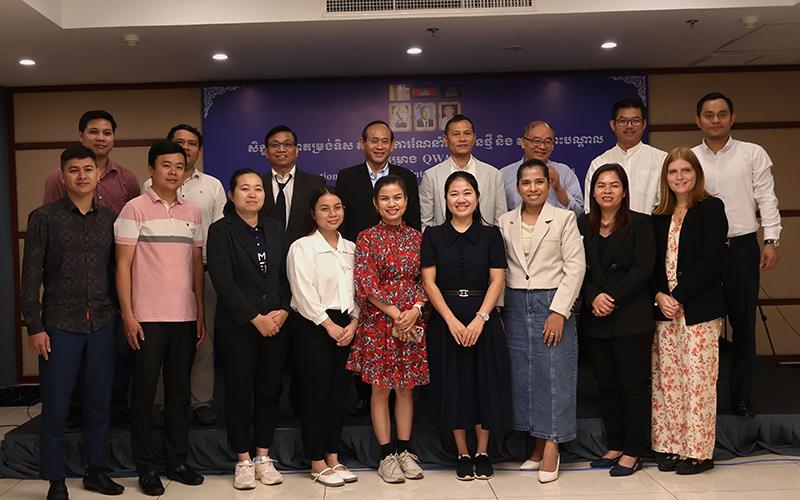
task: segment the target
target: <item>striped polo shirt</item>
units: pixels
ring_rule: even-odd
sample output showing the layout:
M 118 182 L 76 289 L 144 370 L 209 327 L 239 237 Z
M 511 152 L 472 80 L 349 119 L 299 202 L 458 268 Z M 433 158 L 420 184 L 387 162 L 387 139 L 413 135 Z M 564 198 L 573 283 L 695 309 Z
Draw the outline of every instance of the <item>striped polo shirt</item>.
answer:
M 134 316 L 138 322 L 175 322 L 196 321 L 198 312 L 193 287 L 193 271 L 192 248 L 203 248 L 203 237 L 201 213 L 197 206 L 178 195 L 171 206 L 159 197 L 152 188 L 130 201 L 123 207 L 114 225 L 116 244 L 136 247 L 132 264 L 132 308 Z

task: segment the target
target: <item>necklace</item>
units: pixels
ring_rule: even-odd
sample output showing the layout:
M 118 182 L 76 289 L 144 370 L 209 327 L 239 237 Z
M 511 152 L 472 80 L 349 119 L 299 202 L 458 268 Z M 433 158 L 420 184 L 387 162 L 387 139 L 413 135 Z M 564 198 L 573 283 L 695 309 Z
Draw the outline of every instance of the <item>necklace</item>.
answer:
M 683 221 L 683 218 L 688 210 L 687 206 L 680 207 L 682 206 L 676 206 L 676 208 L 674 214 L 677 219 L 677 221 L 680 225 Z

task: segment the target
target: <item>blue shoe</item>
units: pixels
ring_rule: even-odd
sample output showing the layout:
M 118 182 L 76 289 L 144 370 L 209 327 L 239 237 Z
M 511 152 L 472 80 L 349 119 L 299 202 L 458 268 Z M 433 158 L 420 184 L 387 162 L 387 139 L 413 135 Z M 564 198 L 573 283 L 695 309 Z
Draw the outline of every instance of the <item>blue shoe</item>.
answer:
M 619 477 L 632 475 L 635 472 L 641 469 L 643 464 L 643 458 L 637 458 L 633 467 L 627 467 L 623 466 L 618 463 L 613 466 L 609 471 L 611 476 Z
M 618 457 L 613 459 L 609 458 L 600 458 L 590 462 L 590 468 L 610 468 L 616 465 L 620 459 L 622 455 Z

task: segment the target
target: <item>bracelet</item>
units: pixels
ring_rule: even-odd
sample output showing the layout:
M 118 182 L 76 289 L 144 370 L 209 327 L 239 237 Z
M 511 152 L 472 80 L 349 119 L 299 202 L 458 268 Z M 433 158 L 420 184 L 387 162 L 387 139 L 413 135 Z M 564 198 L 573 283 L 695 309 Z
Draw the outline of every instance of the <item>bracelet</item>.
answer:
M 403 312 L 399 312 L 397 316 L 394 321 L 397 321 L 400 317 L 402 313 Z

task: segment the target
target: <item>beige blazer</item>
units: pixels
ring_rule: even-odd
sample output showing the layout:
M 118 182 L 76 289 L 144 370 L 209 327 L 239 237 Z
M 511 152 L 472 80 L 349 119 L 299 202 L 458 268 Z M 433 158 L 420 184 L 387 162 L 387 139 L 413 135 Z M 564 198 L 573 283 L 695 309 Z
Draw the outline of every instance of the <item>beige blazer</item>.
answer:
M 568 318 L 580 290 L 586 269 L 585 256 L 582 237 L 578 230 L 575 212 L 555 207 L 546 201 L 532 233 L 527 259 L 522 243 L 521 206 L 501 216 L 499 220 L 499 228 L 503 237 L 507 257 L 506 286 L 512 289 L 558 289 L 549 310 L 562 314 Z

